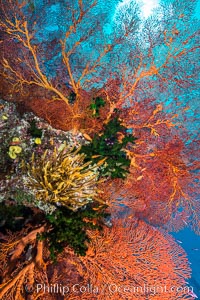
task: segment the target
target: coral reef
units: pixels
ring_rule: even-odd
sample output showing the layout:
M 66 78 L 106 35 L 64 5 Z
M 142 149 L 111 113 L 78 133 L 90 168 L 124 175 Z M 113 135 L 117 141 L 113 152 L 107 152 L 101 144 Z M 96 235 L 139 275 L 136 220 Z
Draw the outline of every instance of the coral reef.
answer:
M 81 0 L 47 1 L 28 1 L 0 0 L 0 27 L 2 39 L 0 43 L 0 96 L 7 101 L 0 100 L 0 286 L 0 299 L 5 300 L 19 300 L 109 299 L 172 300 L 195 299 L 195 295 L 188 282 L 191 272 L 186 254 L 166 231 L 190 227 L 200 234 L 199 169 L 199 112 L 197 107 L 199 76 L 198 64 L 199 44 L 199 20 L 195 18 L 196 1 L 163 1 L 148 19 L 142 19 L 138 1 L 122 2 Z

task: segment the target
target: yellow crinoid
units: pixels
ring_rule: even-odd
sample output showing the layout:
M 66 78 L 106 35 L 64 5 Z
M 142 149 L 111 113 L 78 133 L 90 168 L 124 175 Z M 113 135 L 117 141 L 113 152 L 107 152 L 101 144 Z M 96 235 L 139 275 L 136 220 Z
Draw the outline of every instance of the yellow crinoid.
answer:
M 97 187 L 99 180 L 99 176 L 98 167 L 103 164 L 103 160 L 96 165 L 92 165 L 91 161 L 84 163 L 85 154 L 80 154 L 78 153 L 80 149 L 75 150 L 65 145 L 57 149 L 56 147 L 51 154 L 47 149 L 39 159 L 36 159 L 34 153 L 33 154 L 30 163 L 27 164 L 28 176 L 26 180 L 26 185 L 31 188 L 37 200 L 41 202 L 52 204 L 62 205 L 74 211 L 92 201 L 96 201 L 104 203 L 98 196 L 99 191 Z

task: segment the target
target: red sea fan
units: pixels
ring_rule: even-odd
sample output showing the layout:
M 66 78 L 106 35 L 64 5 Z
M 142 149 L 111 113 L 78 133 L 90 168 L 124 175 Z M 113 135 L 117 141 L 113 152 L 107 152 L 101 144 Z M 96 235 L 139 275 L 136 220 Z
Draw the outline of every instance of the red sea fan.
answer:
M 190 269 L 185 252 L 175 242 L 173 238 L 166 233 L 148 225 L 142 221 L 135 219 L 130 220 L 127 216 L 123 221 L 119 220 L 115 220 L 112 229 L 106 228 L 100 235 L 93 232 L 89 232 L 91 242 L 87 253 L 85 257 L 78 257 L 74 255 L 66 250 L 60 261 L 54 270 L 55 274 L 59 264 L 68 263 L 70 262 L 75 268 L 74 274 L 79 273 L 83 280 L 79 282 L 74 281 L 72 274 L 70 284 L 67 278 L 68 270 L 64 270 L 58 279 L 62 286 L 69 285 L 69 292 L 63 299 L 100 299 L 104 300 L 109 299 L 135 299 L 146 300 L 163 299 L 167 300 L 171 299 L 194 299 L 190 294 L 191 288 L 186 286 L 186 281 L 190 276 Z M 54 299 L 53 295 L 47 295 L 41 299 Z M 52 275 L 51 284 L 53 284 L 53 276 Z

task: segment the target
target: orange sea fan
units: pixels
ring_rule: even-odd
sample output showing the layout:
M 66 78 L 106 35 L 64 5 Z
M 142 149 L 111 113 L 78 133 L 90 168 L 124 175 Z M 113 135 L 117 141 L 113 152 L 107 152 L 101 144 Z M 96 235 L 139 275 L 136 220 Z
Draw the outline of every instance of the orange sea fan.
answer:
M 190 294 L 185 279 L 190 278 L 190 269 L 185 252 L 175 242 L 171 236 L 152 227 L 141 221 L 125 218 L 125 221 L 115 220 L 112 229 L 105 228 L 102 234 L 98 235 L 94 232 L 89 232 L 91 241 L 86 257 L 80 257 L 74 256 L 73 253 L 66 250 L 57 266 L 55 266 L 54 273 L 59 265 L 69 262 L 73 265 L 76 271 L 80 274 L 82 281 L 78 282 L 74 281 L 72 276 L 69 293 L 63 299 L 99 299 L 103 300 L 110 299 L 132 299 L 148 300 L 163 299 L 167 300 L 182 299 L 194 299 Z M 60 282 L 63 286 L 67 284 L 67 273 L 63 272 L 60 276 Z M 41 299 L 56 299 L 52 297 L 53 298 L 44 297 Z M 53 275 L 51 281 L 53 285 Z

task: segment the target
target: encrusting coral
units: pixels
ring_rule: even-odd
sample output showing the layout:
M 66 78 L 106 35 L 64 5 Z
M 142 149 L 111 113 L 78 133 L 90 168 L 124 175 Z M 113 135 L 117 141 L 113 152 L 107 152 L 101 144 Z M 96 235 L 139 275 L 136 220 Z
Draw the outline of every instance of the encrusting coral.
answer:
M 47 149 L 38 161 L 33 154 L 30 163 L 27 164 L 28 176 L 25 180 L 25 183 L 27 187 L 31 188 L 37 199 L 40 203 L 49 204 L 54 204 L 58 206 L 62 205 L 74 211 L 83 206 L 95 200 L 100 203 L 104 203 L 98 195 L 97 185 L 99 176 L 98 167 L 103 164 L 104 160 L 101 161 L 94 165 L 90 162 L 84 162 L 85 154 L 78 154 L 79 149 L 74 150 L 65 144 L 57 150 L 56 146 L 51 154 Z

